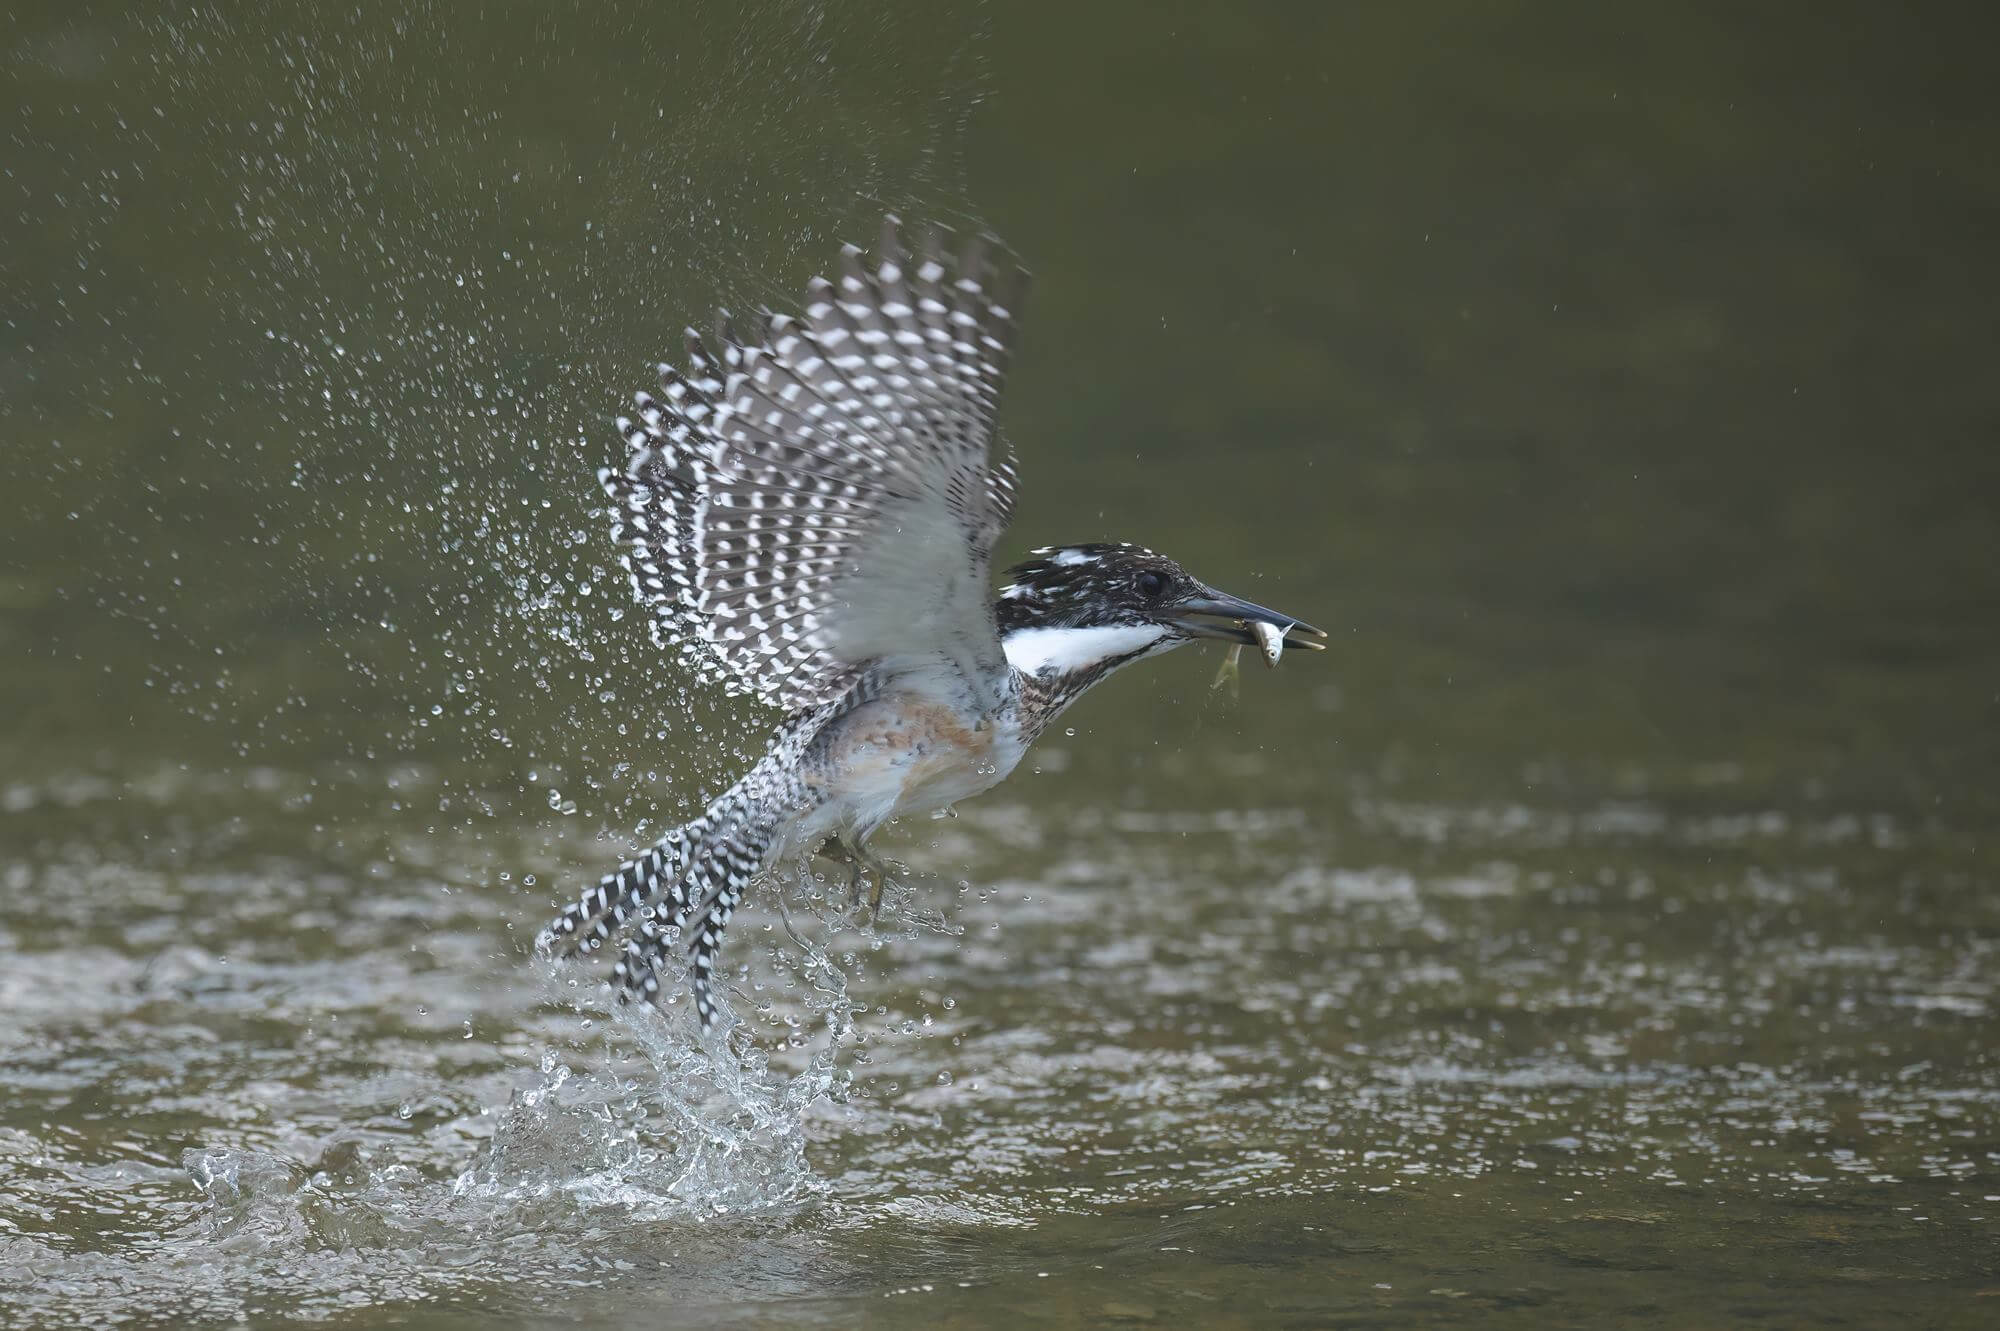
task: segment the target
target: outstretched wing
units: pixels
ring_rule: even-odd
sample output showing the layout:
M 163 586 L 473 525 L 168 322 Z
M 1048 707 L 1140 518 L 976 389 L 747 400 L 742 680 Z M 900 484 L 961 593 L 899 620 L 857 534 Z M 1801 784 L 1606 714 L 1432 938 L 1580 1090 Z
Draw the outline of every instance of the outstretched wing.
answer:
M 744 343 L 724 318 L 718 358 L 690 329 L 686 371 L 662 364 L 660 395 L 636 394 L 638 417 L 618 422 L 631 451 L 625 469 L 600 472 L 636 591 L 655 609 L 655 632 L 703 676 L 793 710 L 827 701 L 846 691 L 863 665 L 883 659 L 947 661 L 976 682 L 1005 672 L 990 593 L 990 553 L 1011 514 L 1012 457 L 997 457 L 996 413 L 1027 275 L 984 236 L 954 246 L 943 229 L 923 229 L 907 251 L 893 216 L 871 261 L 846 247 L 838 280 L 812 282 L 803 319 L 766 313 L 758 337 Z

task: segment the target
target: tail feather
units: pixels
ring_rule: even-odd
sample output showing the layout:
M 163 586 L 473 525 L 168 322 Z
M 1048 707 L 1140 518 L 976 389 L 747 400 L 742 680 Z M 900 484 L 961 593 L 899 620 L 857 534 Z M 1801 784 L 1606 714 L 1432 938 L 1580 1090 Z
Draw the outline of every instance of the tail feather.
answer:
M 765 757 L 697 818 L 666 833 L 655 845 L 603 877 L 545 928 L 538 941 L 544 952 L 597 952 L 621 932 L 629 935 L 613 974 L 620 998 L 656 1002 L 667 992 L 677 952 L 691 979 L 694 1001 L 704 1028 L 713 1026 L 717 1013 L 711 980 L 723 933 L 745 894 L 785 845 L 797 820 L 806 816 L 825 796 L 811 779 L 817 735 L 829 720 L 876 697 L 877 682 L 865 677 L 844 697 L 818 709 L 795 713 L 782 725 Z
M 711 975 L 725 928 L 748 889 L 766 865 L 777 831 L 776 820 L 758 811 L 754 800 L 726 797 L 701 817 L 668 833 L 650 849 L 606 875 L 546 927 L 539 941 L 544 949 L 562 954 L 596 951 L 630 923 L 632 932 L 612 973 L 620 999 L 659 1002 L 666 991 L 661 972 L 677 951 L 685 954 L 698 1015 L 705 1030 L 717 1019 Z
M 679 859 L 673 834 L 639 856 L 605 875 L 545 928 L 537 943 L 561 956 L 597 949 L 631 918 L 660 896 L 669 878 L 671 864 L 677 869 Z
M 613 973 L 622 999 L 657 1002 L 663 991 L 659 972 L 677 950 L 686 954 L 696 1009 L 704 1029 L 712 1027 L 716 1017 L 712 975 L 724 931 L 737 906 L 768 860 L 775 832 L 772 820 L 754 816 L 749 809 L 734 809 L 719 818 L 707 818 L 702 838 L 684 873 L 675 880 L 664 909 L 656 910 L 653 919 L 642 919 Z

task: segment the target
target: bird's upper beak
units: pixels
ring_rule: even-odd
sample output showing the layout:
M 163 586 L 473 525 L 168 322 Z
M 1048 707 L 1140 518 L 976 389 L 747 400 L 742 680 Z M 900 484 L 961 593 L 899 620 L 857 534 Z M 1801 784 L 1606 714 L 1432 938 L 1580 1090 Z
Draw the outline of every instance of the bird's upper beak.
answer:
M 1283 634 L 1285 646 L 1324 650 L 1328 633 L 1288 615 L 1204 586 L 1198 595 L 1182 601 L 1168 613 L 1177 627 L 1194 636 L 1214 638 L 1242 644 L 1256 644 L 1258 639 L 1248 624 L 1259 622 L 1278 627 Z

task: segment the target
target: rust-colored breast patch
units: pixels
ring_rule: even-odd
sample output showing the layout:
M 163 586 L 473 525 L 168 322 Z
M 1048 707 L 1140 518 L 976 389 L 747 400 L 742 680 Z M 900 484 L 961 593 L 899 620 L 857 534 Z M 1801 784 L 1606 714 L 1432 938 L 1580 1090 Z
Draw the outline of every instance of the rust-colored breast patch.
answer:
M 840 756 L 851 760 L 866 755 L 910 753 L 924 759 L 935 757 L 958 763 L 976 761 L 991 749 L 994 735 L 990 727 L 974 729 L 963 716 L 947 705 L 898 697 L 880 700 L 855 713 L 846 723 L 837 745 Z

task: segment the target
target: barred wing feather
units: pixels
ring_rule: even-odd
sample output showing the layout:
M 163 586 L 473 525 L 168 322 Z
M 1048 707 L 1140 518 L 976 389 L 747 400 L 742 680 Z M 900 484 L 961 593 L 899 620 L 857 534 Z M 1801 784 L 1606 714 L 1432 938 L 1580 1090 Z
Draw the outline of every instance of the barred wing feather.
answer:
M 841 695 L 871 662 L 943 659 L 976 681 L 1005 675 L 989 590 L 991 550 L 1010 517 L 1014 471 L 998 444 L 995 419 L 1026 275 L 981 236 L 952 249 L 942 229 L 920 231 L 910 252 L 891 218 L 871 263 L 849 246 L 837 280 L 812 282 L 803 319 L 766 314 L 757 337 L 746 342 L 725 321 L 716 354 L 690 329 L 686 371 L 662 365 L 660 395 L 637 394 L 638 419 L 619 421 L 630 451 L 625 470 L 600 472 L 635 587 L 655 611 L 655 630 L 700 676 L 793 710 Z

